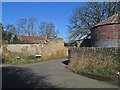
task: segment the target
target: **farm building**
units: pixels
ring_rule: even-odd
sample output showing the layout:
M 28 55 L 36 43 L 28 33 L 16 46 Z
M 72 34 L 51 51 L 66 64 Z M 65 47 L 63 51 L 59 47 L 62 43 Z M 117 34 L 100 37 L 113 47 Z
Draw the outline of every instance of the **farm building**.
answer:
M 119 47 L 120 45 L 120 13 L 118 13 L 104 20 L 97 24 L 92 28 L 91 37 L 91 42 L 93 47 Z
M 29 43 L 33 43 L 37 44 L 43 42 L 47 40 L 47 37 L 43 36 L 37 36 L 39 37 L 35 36 L 20 36 L 20 40 L 25 41 Z

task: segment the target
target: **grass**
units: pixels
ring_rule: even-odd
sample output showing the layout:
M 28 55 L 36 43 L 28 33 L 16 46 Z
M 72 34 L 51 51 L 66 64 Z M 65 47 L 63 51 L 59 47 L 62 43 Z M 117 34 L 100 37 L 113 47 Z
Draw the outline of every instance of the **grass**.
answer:
M 107 77 L 112 79 L 116 79 L 117 77 L 116 72 L 117 74 L 118 68 L 117 64 L 118 66 L 118 64 L 110 62 L 108 62 L 106 63 L 111 65 L 108 66 L 104 65 L 106 66 L 101 65 L 105 62 L 101 62 L 103 63 L 100 65 L 94 65 L 94 64 L 88 67 L 87 68 L 87 64 L 84 65 L 84 69 L 83 66 L 81 68 L 81 64 L 78 64 L 82 61 L 77 61 L 76 63 L 75 61 L 71 63 L 68 65 L 68 68 L 74 72 L 74 73 L 78 73 L 78 74 L 82 73 L 86 73 L 87 74 L 99 76 L 103 77 Z M 87 63 L 89 63 L 88 61 Z
M 113 78 L 116 76 L 116 72 L 118 72 L 111 69 L 102 67 L 97 67 L 95 68 L 89 68 L 81 70 L 81 72 L 88 73 L 88 71 L 90 75 L 91 74 L 104 77 L 108 77 L 112 79 Z
M 39 62 L 44 61 L 42 59 L 38 58 L 37 58 L 34 56 L 26 56 L 28 57 L 15 58 L 14 58 L 7 60 L 7 62 L 5 63 L 10 64 L 26 64 Z
M 119 77 L 118 75 L 117 77 L 116 71 L 117 73 L 118 69 L 113 68 L 111 64 L 111 67 L 103 67 L 105 66 L 101 67 L 98 66 L 94 67 L 84 68 L 80 68 L 80 67 L 77 63 L 76 65 L 74 64 L 73 66 L 73 62 L 71 65 L 70 63 L 67 67 L 69 70 L 77 74 L 81 75 L 94 79 L 107 82 L 113 84 L 118 85 Z

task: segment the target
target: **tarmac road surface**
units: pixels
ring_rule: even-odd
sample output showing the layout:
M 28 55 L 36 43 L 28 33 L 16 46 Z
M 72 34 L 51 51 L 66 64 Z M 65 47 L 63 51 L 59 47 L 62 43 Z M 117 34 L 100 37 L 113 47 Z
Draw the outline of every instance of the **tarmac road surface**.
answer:
M 76 74 L 67 69 L 63 63 L 61 62 L 67 59 L 60 59 L 58 60 L 51 60 L 43 62 L 30 64 L 22 65 L 3 65 L 2 70 L 2 87 L 5 88 L 118 88 L 118 86 L 101 81 L 100 81 L 83 76 Z

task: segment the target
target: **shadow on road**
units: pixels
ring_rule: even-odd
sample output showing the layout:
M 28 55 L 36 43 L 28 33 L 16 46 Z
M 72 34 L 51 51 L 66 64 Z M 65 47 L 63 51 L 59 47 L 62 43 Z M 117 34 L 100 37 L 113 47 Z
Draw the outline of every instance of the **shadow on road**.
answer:
M 5 88 L 37 88 L 35 87 L 39 88 L 37 87 L 42 88 L 55 88 L 55 86 L 54 86 L 49 83 L 46 83 L 44 80 L 48 77 L 44 76 L 39 76 L 35 75 L 32 71 L 26 68 L 11 66 L 5 66 L 7 67 L 2 67 L 2 86 L 3 90 Z
M 71 62 L 69 60 L 65 60 L 61 62 L 64 64 L 67 65 Z

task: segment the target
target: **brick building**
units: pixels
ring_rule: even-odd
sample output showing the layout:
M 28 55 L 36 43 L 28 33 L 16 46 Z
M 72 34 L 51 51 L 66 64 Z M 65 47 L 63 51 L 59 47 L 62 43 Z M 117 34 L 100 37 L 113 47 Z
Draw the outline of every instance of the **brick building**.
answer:
M 102 21 L 94 26 L 92 29 L 91 37 L 92 41 L 92 46 L 95 47 L 119 47 L 120 45 L 120 13 L 118 13 L 110 17 L 105 20 Z

